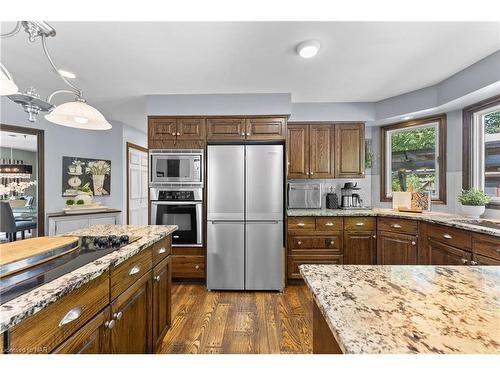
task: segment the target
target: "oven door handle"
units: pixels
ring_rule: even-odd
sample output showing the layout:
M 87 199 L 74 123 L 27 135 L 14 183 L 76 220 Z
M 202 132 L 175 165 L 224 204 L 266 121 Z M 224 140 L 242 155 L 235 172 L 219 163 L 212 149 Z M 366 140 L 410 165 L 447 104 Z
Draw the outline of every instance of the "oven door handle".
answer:
M 154 200 L 156 201 L 151 201 L 151 204 L 154 205 L 202 205 L 202 201 L 158 201 Z

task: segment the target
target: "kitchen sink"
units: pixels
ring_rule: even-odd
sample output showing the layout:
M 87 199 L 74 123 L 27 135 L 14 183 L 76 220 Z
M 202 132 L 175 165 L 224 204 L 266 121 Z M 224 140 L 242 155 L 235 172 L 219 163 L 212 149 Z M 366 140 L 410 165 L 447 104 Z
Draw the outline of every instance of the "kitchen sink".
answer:
M 454 221 L 454 222 L 474 225 L 484 227 L 500 230 L 500 222 L 484 219 L 457 219 L 452 221 Z

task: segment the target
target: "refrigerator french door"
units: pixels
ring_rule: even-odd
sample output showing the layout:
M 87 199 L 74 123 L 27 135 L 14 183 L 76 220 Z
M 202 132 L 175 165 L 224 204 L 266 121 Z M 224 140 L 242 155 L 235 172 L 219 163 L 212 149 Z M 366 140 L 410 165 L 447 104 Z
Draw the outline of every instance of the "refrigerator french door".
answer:
M 283 214 L 283 145 L 209 145 L 207 158 L 208 168 L 208 212 L 207 235 L 207 289 L 248 290 L 282 290 L 284 285 Z

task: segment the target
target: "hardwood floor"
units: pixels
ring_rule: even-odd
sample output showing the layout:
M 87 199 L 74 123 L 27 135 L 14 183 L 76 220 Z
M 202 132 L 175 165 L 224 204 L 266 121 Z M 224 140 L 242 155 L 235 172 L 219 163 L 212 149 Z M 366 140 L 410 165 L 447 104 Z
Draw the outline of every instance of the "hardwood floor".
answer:
M 283 293 L 267 292 L 209 292 L 204 285 L 178 284 L 172 287 L 172 326 L 165 337 L 159 353 L 225 353 L 230 354 L 252 353 L 256 354 L 273 353 L 312 353 L 312 299 L 305 285 L 292 285 L 287 287 Z

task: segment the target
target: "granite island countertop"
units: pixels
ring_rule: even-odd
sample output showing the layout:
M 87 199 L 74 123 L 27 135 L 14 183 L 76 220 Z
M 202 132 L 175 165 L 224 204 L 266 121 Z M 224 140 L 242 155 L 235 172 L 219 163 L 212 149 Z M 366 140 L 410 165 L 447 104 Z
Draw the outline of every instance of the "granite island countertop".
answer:
M 468 220 L 475 220 L 466 217 L 453 214 L 436 212 L 412 213 L 395 211 L 391 209 L 374 208 L 372 209 L 349 210 L 335 209 L 287 209 L 287 216 L 290 217 L 380 217 L 397 218 L 423 221 L 457 228 L 500 237 L 500 224 L 500 220 L 481 219 L 498 225 L 499 229 L 476 225 L 466 222 Z
M 500 267 L 432 266 L 366 266 L 344 265 L 300 265 L 300 271 L 342 352 L 351 354 L 362 353 L 380 354 L 445 353 L 490 353 L 500 354 Z
M 67 294 L 101 275 L 112 267 L 119 264 L 175 231 L 178 227 L 174 225 L 161 226 L 157 225 L 97 225 L 91 227 L 67 233 L 64 236 L 86 236 L 127 235 L 141 238 L 136 241 L 81 267 L 61 277 L 0 305 L 0 333 L 4 332 L 20 322 L 56 301 Z

